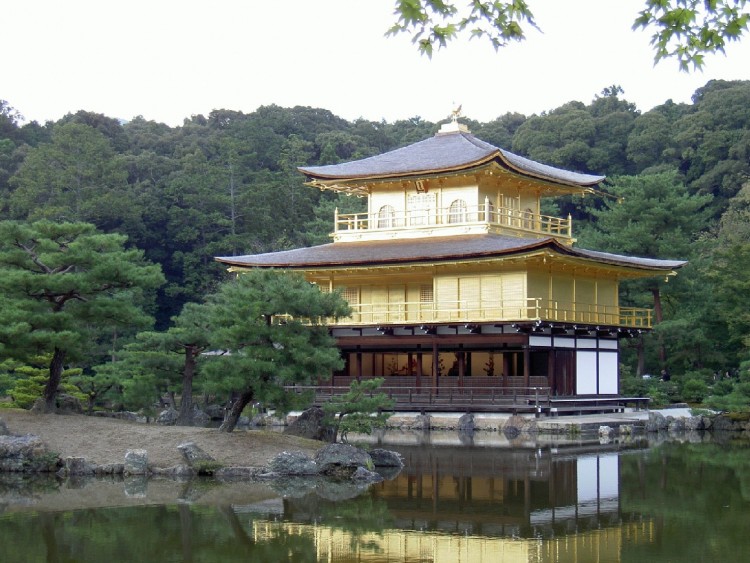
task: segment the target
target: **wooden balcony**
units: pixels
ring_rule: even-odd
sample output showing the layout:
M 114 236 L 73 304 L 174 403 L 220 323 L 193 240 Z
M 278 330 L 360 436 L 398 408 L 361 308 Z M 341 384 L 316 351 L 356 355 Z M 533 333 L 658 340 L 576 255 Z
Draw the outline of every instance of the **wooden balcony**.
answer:
M 585 395 L 569 396 L 554 396 L 547 384 L 547 377 L 532 376 L 528 386 L 524 386 L 523 378 L 517 377 L 440 377 L 437 385 L 431 377 L 399 376 L 387 376 L 381 388 L 369 394 L 383 393 L 393 401 L 393 412 L 498 412 L 531 413 L 555 417 L 559 416 L 622 412 L 630 405 L 637 410 L 648 408 L 650 398 L 614 395 L 600 396 Z M 287 391 L 311 396 L 313 406 L 324 406 L 333 398 L 349 391 L 351 382 L 356 378 L 336 376 L 336 383 L 308 386 L 286 386 Z
M 431 302 L 370 303 L 350 304 L 353 313 L 350 317 L 338 320 L 335 325 L 339 326 L 362 325 L 388 325 L 416 323 L 448 323 L 452 322 L 471 323 L 528 321 L 540 321 L 566 323 L 576 323 L 647 329 L 652 327 L 652 310 L 646 309 L 578 303 L 566 303 L 540 298 L 531 298 L 523 300 L 517 300 L 478 304 L 461 301 L 435 303 Z
M 351 240 L 365 240 L 371 238 L 381 238 L 387 235 L 395 236 L 408 233 L 415 234 L 452 234 L 451 231 L 470 232 L 504 232 L 519 236 L 555 237 L 572 245 L 572 218 L 564 219 L 506 207 L 496 207 L 487 202 L 482 205 L 457 209 L 455 207 L 445 208 L 366 213 L 340 214 L 336 209 L 333 236 L 336 241 Z

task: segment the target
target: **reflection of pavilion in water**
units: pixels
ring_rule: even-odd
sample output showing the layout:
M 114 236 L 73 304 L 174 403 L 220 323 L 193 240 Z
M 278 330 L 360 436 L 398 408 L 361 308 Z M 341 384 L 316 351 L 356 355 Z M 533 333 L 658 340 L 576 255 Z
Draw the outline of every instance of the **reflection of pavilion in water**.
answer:
M 416 448 L 402 449 L 407 468 L 395 479 L 376 485 L 376 494 L 386 500 L 400 527 L 497 536 L 528 537 L 546 537 L 617 524 L 620 520 L 619 489 L 619 456 L 615 453 L 576 456 L 554 456 L 547 450 L 509 450 L 457 448 L 434 449 Z
M 503 450 L 460 448 L 410 448 L 400 450 L 406 459 L 406 469 L 395 479 L 376 485 L 371 491 L 373 498 L 385 502 L 392 519 L 390 529 L 357 534 L 332 526 L 318 524 L 304 508 L 295 506 L 295 500 L 285 501 L 285 516 L 294 522 L 277 523 L 254 521 L 256 541 L 282 533 L 312 535 L 319 560 L 340 561 L 520 561 L 620 561 L 623 544 L 649 543 L 653 538 L 652 522 L 622 514 L 620 509 L 619 456 L 616 452 L 558 456 L 547 450 Z

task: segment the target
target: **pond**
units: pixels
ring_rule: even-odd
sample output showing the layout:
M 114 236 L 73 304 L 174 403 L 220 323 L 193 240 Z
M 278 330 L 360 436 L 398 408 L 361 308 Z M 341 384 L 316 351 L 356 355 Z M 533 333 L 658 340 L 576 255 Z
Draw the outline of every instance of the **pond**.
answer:
M 362 491 L 352 487 L 295 482 L 222 484 L 209 479 L 192 481 L 93 479 L 59 481 L 55 479 L 0 476 L 0 562 L 233 561 L 499 562 L 615 562 L 738 561 L 750 555 L 750 444 L 706 435 L 693 441 L 636 439 L 609 443 L 570 440 L 557 443 L 496 446 L 439 439 L 434 435 L 416 445 L 395 442 L 390 447 L 403 453 L 407 466 L 396 476 Z

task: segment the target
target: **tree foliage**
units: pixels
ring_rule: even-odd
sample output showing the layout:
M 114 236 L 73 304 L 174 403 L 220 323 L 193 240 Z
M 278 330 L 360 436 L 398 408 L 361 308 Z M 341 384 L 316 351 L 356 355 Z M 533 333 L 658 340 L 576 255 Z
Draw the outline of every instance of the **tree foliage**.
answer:
M 188 303 L 166 331 L 146 331 L 138 333 L 135 340 L 127 345 L 117 360 L 96 368 L 97 375 L 113 373 L 124 387 L 125 400 L 131 407 L 148 409 L 157 401 L 157 397 L 166 391 L 172 398 L 179 393 L 180 401 L 178 416 L 175 423 L 179 425 L 193 425 L 194 406 L 193 401 L 194 384 L 200 376 L 200 369 L 207 359 L 203 354 L 209 350 L 209 338 L 211 327 L 206 306 L 199 303 Z
M 124 249 L 125 236 L 100 233 L 92 225 L 84 223 L 56 223 L 45 221 L 26 223 L 0 221 L 0 283 L 2 312 L 12 329 L 13 340 L 4 342 L 3 354 L 20 359 L 42 353 L 51 355 L 43 398 L 46 410 L 55 410 L 55 398 L 66 364 L 85 358 L 100 330 L 106 327 L 134 327 L 147 324 L 150 320 L 139 305 L 142 294 L 159 286 L 164 279 L 158 267 L 144 262 L 141 251 Z M 3 331 L 6 339 L 9 331 Z
M 410 32 L 421 53 L 431 57 L 435 46 L 444 48 L 449 41 L 464 33 L 472 37 L 487 39 L 496 50 L 513 41 L 519 41 L 525 38 L 524 26 L 536 27 L 533 15 L 527 3 L 522 0 L 515 0 L 511 2 L 471 2 L 465 7 L 460 7 L 456 2 L 445 2 L 441 0 L 397 0 L 394 12 L 398 19 L 388 32 L 393 35 L 402 32 Z
M 384 428 L 390 414 L 382 411 L 393 409 L 394 401 L 388 398 L 386 394 L 378 391 L 385 379 L 381 378 L 374 378 L 360 381 L 355 380 L 351 382 L 349 391 L 343 394 L 333 396 L 330 401 L 323 406 L 325 417 L 324 422 L 331 425 L 333 429 L 331 441 L 336 442 L 340 434 L 342 441 L 346 441 L 348 433 L 371 434 L 374 428 Z
M 210 339 L 214 355 L 204 368 L 214 390 L 234 391 L 238 395 L 228 418 L 221 428 L 226 431 L 232 430 L 244 408 L 252 401 L 262 402 L 284 412 L 298 395 L 285 391 L 285 385 L 306 384 L 330 377 L 332 370 L 340 368 L 343 362 L 325 325 L 326 320 L 347 316 L 350 312 L 348 305 L 337 293 L 325 293 L 298 274 L 272 270 L 256 270 L 238 275 L 236 279 L 226 282 L 208 299 L 211 332 Z
M 746 0 L 646 0 L 645 9 L 641 11 L 634 23 L 634 28 L 654 28 L 651 43 L 654 48 L 656 62 L 669 57 L 676 58 L 681 70 L 689 70 L 691 66 L 697 69 L 703 67 L 705 54 L 723 52 L 727 43 L 738 40 L 747 30 L 750 16 Z
M 171 127 L 139 117 L 127 123 L 85 110 L 43 125 L 23 122 L 8 102 L 0 102 L 0 220 L 28 221 L 74 217 L 94 224 L 103 233 L 123 235 L 122 250 L 140 249 L 145 259 L 160 265 L 167 281 L 152 298 L 138 301 L 156 318 L 155 333 L 175 330 L 175 320 L 189 303 L 199 303 L 217 290 L 226 274 L 213 256 L 258 253 L 329 242 L 335 207 L 343 214 L 364 211 L 365 200 L 308 188 L 296 167 L 338 162 L 377 154 L 431 137 L 440 126 L 416 116 L 391 123 L 358 119 L 350 123 L 321 108 L 264 106 L 250 113 L 221 109 L 187 118 L 181 126 Z M 472 132 L 481 139 L 525 157 L 572 170 L 606 175 L 612 180 L 602 187 L 616 196 L 544 200 L 544 212 L 556 216 L 571 215 L 581 247 L 691 261 L 669 284 L 624 284 L 623 304 L 652 305 L 654 285 L 661 293 L 664 311 L 661 325 L 644 340 L 644 369 L 655 374 L 660 368 L 657 341 L 665 347 L 667 365 L 673 371 L 735 368 L 747 352 L 745 324 L 734 313 L 742 304 L 744 243 L 731 235 L 743 233 L 742 188 L 750 174 L 750 82 L 713 80 L 697 90 L 690 103 L 666 102 L 641 113 L 617 84 L 607 85 L 588 101 L 574 101 L 534 116 L 508 112 L 485 124 L 465 119 Z M 159 393 L 181 394 L 180 353 L 158 352 L 176 361 L 173 372 L 115 371 L 127 367 L 125 348 L 134 338 L 135 326 L 89 325 L 88 347 L 68 362 L 84 368 L 79 382 L 96 404 L 111 400 L 121 404 L 123 390 L 130 406 L 152 405 Z M 6 358 L 27 339 L 28 313 L 20 300 L 3 298 L 0 352 Z M 199 364 L 195 386 L 203 392 L 204 381 Z M 696 213 L 688 205 L 711 200 Z M 671 175 L 669 181 L 655 182 L 661 174 Z M 105 389 L 113 376 L 118 385 Z M 634 362 L 628 352 L 622 359 Z
M 653 29 L 651 41 L 657 62 L 666 58 L 675 58 L 681 70 L 700 69 L 704 64 L 705 54 L 723 52 L 727 43 L 740 39 L 747 30 L 750 16 L 746 0 L 645 0 L 645 7 L 637 15 L 632 28 Z M 392 35 L 404 32 L 409 34 L 421 53 L 431 57 L 435 48 L 445 47 L 448 42 L 461 36 L 488 40 L 495 50 L 515 41 L 523 41 L 529 28 L 538 28 L 529 4 L 523 0 L 501 1 L 474 1 L 464 4 L 440 0 L 396 0 L 394 12 L 397 20 L 387 33 Z

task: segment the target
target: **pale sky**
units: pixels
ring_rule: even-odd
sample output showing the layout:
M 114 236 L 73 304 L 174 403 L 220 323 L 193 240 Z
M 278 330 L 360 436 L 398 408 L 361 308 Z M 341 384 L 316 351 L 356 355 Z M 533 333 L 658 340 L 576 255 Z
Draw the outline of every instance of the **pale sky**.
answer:
M 607 86 L 618 84 L 625 90 L 624 97 L 644 112 L 666 101 L 689 102 L 694 91 L 711 79 L 750 79 L 750 37 L 728 47 L 727 54 L 709 57 L 704 72 L 680 73 L 676 61 L 666 60 L 654 67 L 648 32 L 630 30 L 644 0 L 529 0 L 542 34 L 530 28 L 526 42 L 496 51 L 485 41 L 453 41 L 430 59 L 419 54 L 406 35 L 385 38 L 384 34 L 393 22 L 393 0 L 127 0 L 5 0 L 2 4 L 3 28 L 0 38 L 0 51 L 6 54 L 0 81 L 0 96 L 30 121 L 56 120 L 81 109 L 127 120 L 138 116 L 176 126 L 191 116 L 222 108 L 250 113 L 262 105 L 309 106 L 327 109 L 343 118 L 393 121 L 418 116 L 435 123 L 448 117 L 454 104 L 462 104 L 464 116 L 484 123 L 508 112 L 538 114 L 574 100 L 588 103 Z

